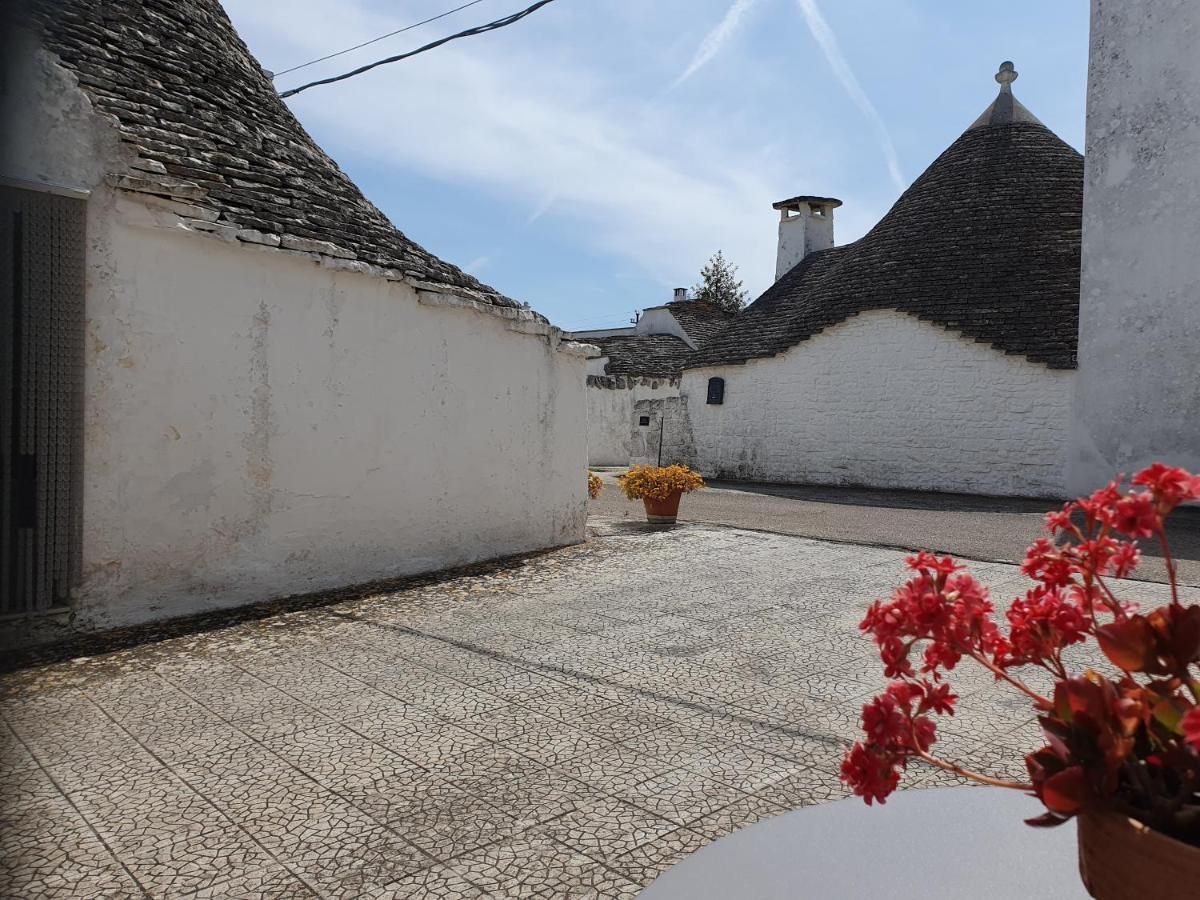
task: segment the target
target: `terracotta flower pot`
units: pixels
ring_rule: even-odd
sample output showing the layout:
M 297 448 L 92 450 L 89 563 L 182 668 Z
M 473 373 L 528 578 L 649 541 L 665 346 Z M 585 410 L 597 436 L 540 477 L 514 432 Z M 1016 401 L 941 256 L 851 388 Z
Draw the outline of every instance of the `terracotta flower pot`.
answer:
M 644 496 L 643 501 L 646 512 L 647 521 L 653 524 L 672 524 L 676 522 L 682 491 L 674 491 L 664 499 L 658 501 Z
M 1157 832 L 1139 822 L 1114 812 L 1101 811 L 1081 814 L 1077 818 L 1080 875 L 1089 894 L 1097 900 L 1183 900 L 1197 897 L 1200 884 L 1200 849 Z

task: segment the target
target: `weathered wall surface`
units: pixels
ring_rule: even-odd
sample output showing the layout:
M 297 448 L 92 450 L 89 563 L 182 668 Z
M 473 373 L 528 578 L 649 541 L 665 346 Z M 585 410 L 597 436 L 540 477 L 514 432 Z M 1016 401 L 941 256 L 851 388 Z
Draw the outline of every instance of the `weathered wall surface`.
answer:
M 652 307 L 644 310 L 637 323 L 635 330 L 637 334 L 664 334 L 673 335 L 683 340 L 695 350 L 695 344 L 669 309 L 661 307 Z
M 1080 323 L 1079 372 L 1071 433 L 1068 482 L 1071 492 L 1089 491 L 1119 472 L 1130 473 L 1157 459 L 1200 471 L 1200 196 L 1200 5 L 1192 0 L 1093 0 L 1087 119 Z
M 649 419 L 649 426 L 637 427 L 631 437 L 631 449 L 629 461 L 631 465 L 658 465 L 667 466 L 677 464 L 693 465 L 696 454 L 688 413 L 687 397 L 673 395 L 664 397 L 643 399 L 634 404 L 633 415 L 638 422 L 644 417 Z
M 776 357 L 750 361 L 744 365 L 685 371 L 681 392 L 686 398 L 698 466 L 703 474 L 780 482 L 863 485 L 1002 495 L 1061 496 L 1073 372 L 1051 370 L 895 311 L 873 311 L 856 316 Z M 726 379 L 724 405 L 706 405 L 707 379 L 716 374 Z
M 582 539 L 584 518 L 584 359 L 555 351 L 545 339 L 510 332 L 498 318 L 471 311 L 424 307 L 408 285 L 321 267 L 305 259 L 122 223 L 112 230 L 109 257 L 92 261 L 86 425 L 83 616 L 109 624 L 425 571 Z
M 640 447 L 645 439 L 641 433 L 647 429 L 638 427 L 634 418 L 635 405 L 641 402 L 679 396 L 679 383 L 668 379 L 602 376 L 590 378 L 586 393 L 587 419 L 588 464 L 594 466 L 624 466 L 629 464 L 636 445 Z
M 83 572 L 73 628 L 109 627 L 459 565 L 487 558 L 583 540 L 586 509 L 585 357 L 548 334 L 526 333 L 537 324 L 482 312 L 329 258 L 228 241 L 187 229 L 171 200 L 156 205 L 107 188 L 103 175 L 124 165 L 108 125 L 54 64 L 38 56 L 16 83 L 28 117 L 6 154 L 13 175 L 89 188 Z M 54 104 L 40 103 L 46 93 L 62 92 Z

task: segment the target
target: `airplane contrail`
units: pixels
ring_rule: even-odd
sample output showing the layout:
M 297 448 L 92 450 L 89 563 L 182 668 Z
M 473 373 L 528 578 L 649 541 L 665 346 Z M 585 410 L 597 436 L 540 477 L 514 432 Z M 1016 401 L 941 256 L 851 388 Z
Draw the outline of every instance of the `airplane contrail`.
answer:
M 835 75 L 858 108 L 873 124 L 879 133 L 881 146 L 891 178 L 901 191 L 905 189 L 906 183 L 900 169 L 899 161 L 887 127 L 842 53 L 835 34 L 822 14 L 816 0 L 797 0 L 809 28 Z

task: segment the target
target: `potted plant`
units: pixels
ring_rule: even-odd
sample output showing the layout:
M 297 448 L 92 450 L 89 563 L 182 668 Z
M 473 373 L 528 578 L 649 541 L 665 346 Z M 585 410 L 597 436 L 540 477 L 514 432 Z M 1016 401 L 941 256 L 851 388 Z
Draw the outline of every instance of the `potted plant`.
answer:
M 988 591 L 953 559 L 922 552 L 907 560 L 914 575 L 887 600 L 873 603 L 859 627 L 874 638 L 890 685 L 861 710 L 865 739 L 846 753 L 840 776 L 865 802 L 882 801 L 895 789 L 910 760 L 917 759 L 983 784 L 1031 792 L 1047 809 L 1028 824 L 1052 827 L 1077 817 L 1080 873 L 1090 894 L 1102 900 L 1153 897 L 1159 899 L 1200 896 L 1200 608 L 1180 602 L 1175 569 L 1163 523 L 1179 503 L 1200 498 L 1200 476 L 1156 463 L 1133 477 L 1134 489 L 1122 491 L 1117 481 L 1046 516 L 1048 535 L 1031 545 L 1020 569 L 1035 585 L 1008 608 L 1004 628 L 995 619 Z M 1028 783 L 991 778 L 935 756 L 936 716 L 953 715 L 957 701 L 948 676 L 967 657 L 1025 696 L 1037 713 L 1046 744 L 1025 756 Z M 1169 578 L 1169 602 L 1147 613 L 1119 598 L 1116 582 L 1136 570 L 1145 537 L 1158 540 Z M 1105 673 L 1071 666 L 1072 647 L 1093 639 L 1107 662 Z M 1044 696 L 1021 678 L 1022 668 L 1047 671 L 1055 687 Z
M 601 478 L 597 475 L 589 471 L 587 477 L 587 483 L 588 495 L 590 499 L 597 499 L 600 495 L 602 491 L 603 485 Z
M 631 500 L 643 499 L 648 522 L 655 524 L 672 524 L 676 522 L 681 495 L 705 487 L 700 475 L 686 466 L 674 465 L 666 467 L 635 466 L 623 475 L 618 476 L 618 480 L 626 496 Z

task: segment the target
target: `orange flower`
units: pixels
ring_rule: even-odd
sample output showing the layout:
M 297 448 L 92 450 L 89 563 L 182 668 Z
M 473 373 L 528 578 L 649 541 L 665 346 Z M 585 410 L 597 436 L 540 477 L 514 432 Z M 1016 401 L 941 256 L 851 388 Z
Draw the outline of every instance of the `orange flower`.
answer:
M 700 475 L 686 466 L 674 465 L 668 467 L 634 466 L 626 473 L 617 478 L 626 496 L 632 500 L 641 499 L 662 500 L 677 492 L 686 493 L 703 488 L 705 485 Z

